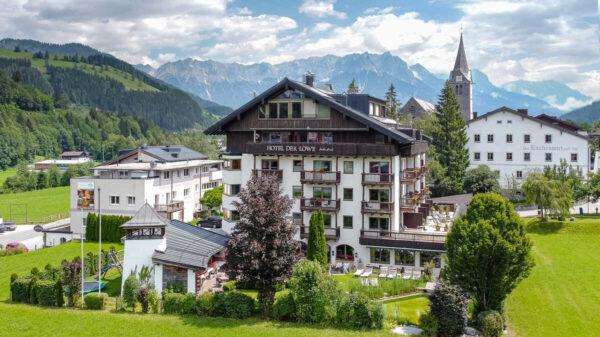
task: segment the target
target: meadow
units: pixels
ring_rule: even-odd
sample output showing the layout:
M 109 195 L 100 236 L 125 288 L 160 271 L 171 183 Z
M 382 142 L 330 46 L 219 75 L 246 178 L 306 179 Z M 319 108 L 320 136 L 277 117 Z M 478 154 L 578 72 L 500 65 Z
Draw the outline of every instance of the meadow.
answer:
M 19 224 L 26 223 L 45 223 L 68 217 L 70 205 L 69 195 L 70 187 L 68 186 L 57 187 L 24 192 L 0 194 L 0 216 L 8 220 L 12 220 Z

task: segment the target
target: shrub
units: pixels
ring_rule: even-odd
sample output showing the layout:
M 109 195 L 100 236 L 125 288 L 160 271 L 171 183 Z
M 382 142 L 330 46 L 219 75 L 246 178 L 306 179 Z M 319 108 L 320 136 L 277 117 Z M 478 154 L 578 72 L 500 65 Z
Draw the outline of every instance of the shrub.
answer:
M 29 286 L 29 298 L 28 303 L 33 304 L 37 304 L 37 297 L 36 292 L 37 288 L 36 284 L 38 280 L 36 276 L 34 276 L 38 274 L 33 273 L 32 269 L 32 275 L 30 279 Z M 34 269 L 37 270 L 35 267 Z
M 249 317 L 253 315 L 256 309 L 256 300 L 248 295 L 238 291 L 232 291 L 225 293 L 226 302 L 227 302 L 225 317 L 236 318 L 240 319 Z
M 483 311 L 478 316 L 478 323 L 483 337 L 500 337 L 503 332 L 503 318 L 501 314 L 496 311 Z
M 336 314 L 335 321 L 336 325 L 356 329 L 363 329 L 380 328 L 383 326 L 384 316 L 382 304 L 370 301 L 366 296 L 358 294 L 349 294 L 340 299 L 336 304 Z
M 419 318 L 419 326 L 423 331 L 422 335 L 429 336 L 436 336 L 437 330 L 437 321 L 435 317 L 430 313 L 422 314 Z
M 214 294 L 212 298 L 213 314 L 214 316 L 218 316 L 225 317 L 227 313 L 227 306 L 228 306 L 226 293 L 222 292 L 219 292 Z
M 13 302 L 29 303 L 30 282 L 29 278 L 22 277 L 16 279 L 12 282 L 10 286 L 11 294 L 11 298 Z
M 123 287 L 123 301 L 126 307 L 131 308 L 135 307 L 137 293 L 140 286 L 137 277 L 134 275 L 130 275 L 125 281 Z
M 43 306 L 56 306 L 56 286 L 55 282 L 48 280 L 39 280 L 35 283 L 35 287 L 36 301 L 37 303 Z
M 59 278 L 55 283 L 54 287 L 55 287 L 56 306 L 58 307 L 62 307 L 65 305 L 64 294 L 64 289 L 62 281 Z
M 438 331 L 437 335 L 441 337 L 450 337 L 462 335 L 467 323 L 467 298 L 458 287 L 443 282 L 438 285 L 430 296 L 430 309 L 431 313 L 436 319 L 438 327 Z
M 139 302 L 143 313 L 148 313 L 149 309 L 149 292 L 148 288 L 147 288 L 141 287 L 143 288 L 139 288 L 136 294 L 136 298 L 138 302 Z
M 214 295 L 211 293 L 205 293 L 196 298 L 196 314 L 200 316 L 212 316 L 214 313 Z
M 105 293 L 99 293 L 93 292 L 95 293 L 90 293 L 86 295 L 85 295 L 84 299 L 85 307 L 86 308 L 90 310 L 102 310 L 104 309 L 107 298 L 107 294 Z
M 236 282 L 234 281 L 230 281 L 223 283 L 222 288 L 223 286 L 223 291 L 226 292 L 231 291 L 236 289 Z
M 291 321 L 295 319 L 295 312 L 296 310 L 293 295 L 288 292 L 287 293 L 277 296 L 273 306 L 271 314 L 273 318 L 282 321 Z
M 159 295 L 156 290 L 152 289 L 150 289 L 148 295 L 148 301 L 151 313 L 159 313 L 160 311 L 160 299 Z
M 171 314 L 175 313 L 182 314 L 193 314 L 196 310 L 196 300 L 194 294 L 183 294 L 179 293 L 165 292 L 163 296 L 163 312 Z
M 173 281 L 175 282 L 170 282 L 165 286 L 164 290 L 170 292 L 184 294 L 188 293 L 187 292 L 187 286 L 181 282 L 179 282 Z
M 102 242 L 112 242 L 119 243 L 122 237 L 126 234 L 124 229 L 120 226 L 124 223 L 128 221 L 131 217 L 114 215 L 102 215 Z M 89 213 L 86 222 L 86 227 L 85 240 L 97 242 L 99 234 L 99 216 L 94 213 Z
M 335 316 L 335 311 L 332 304 L 338 299 L 341 293 L 337 287 L 337 283 L 332 280 L 330 276 L 324 273 L 319 263 L 312 261 L 302 260 L 295 266 L 289 282 L 290 292 L 292 294 L 296 308 L 296 319 L 301 322 L 308 323 L 321 323 L 331 321 Z

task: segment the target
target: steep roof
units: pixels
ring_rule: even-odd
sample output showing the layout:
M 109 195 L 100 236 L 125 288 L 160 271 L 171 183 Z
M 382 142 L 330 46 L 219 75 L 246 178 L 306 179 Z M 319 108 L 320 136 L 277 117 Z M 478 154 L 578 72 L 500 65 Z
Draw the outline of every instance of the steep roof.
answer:
M 456 58 L 454 67 L 453 71 L 459 71 L 466 75 L 467 74 L 469 73 L 469 67 L 467 61 L 465 50 L 464 51 L 463 36 L 461 32 L 460 38 L 459 47 Z
M 123 151 L 121 153 L 118 157 L 104 164 L 114 164 L 139 152 L 144 153 L 152 157 L 161 162 L 169 162 L 186 161 L 207 159 L 208 156 L 183 146 L 175 145 L 166 145 L 162 146 L 141 146 L 137 148 Z
M 552 123 L 548 121 L 544 118 L 537 118 L 510 108 L 503 106 L 501 107 L 486 113 L 478 116 L 466 122 L 468 126 L 469 125 L 475 122 L 500 112 L 507 112 L 512 113 L 518 116 L 544 125 L 581 138 L 588 140 L 589 136 L 572 131 L 570 128 L 566 128 L 558 124 Z
M 145 203 L 136 213 L 130 220 L 124 223 L 121 227 L 126 229 L 141 228 L 155 228 L 166 227 L 169 221 L 158 214 L 154 208 L 147 203 Z
M 344 115 L 386 136 L 387 136 L 401 144 L 406 144 L 413 143 L 415 139 L 407 135 L 364 113 L 360 112 L 338 102 L 324 91 L 290 79 L 286 77 L 276 84 L 217 122 L 205 130 L 205 133 L 211 135 L 224 133 L 223 127 L 265 100 L 283 90 L 288 89 L 293 89 L 303 92 L 306 96 L 316 100 L 319 103 L 330 107 L 338 111 Z
M 420 99 L 417 98 L 413 96 L 406 102 L 405 106 L 409 104 L 411 102 L 415 102 L 413 103 L 417 104 L 423 109 L 427 111 L 431 111 L 435 110 L 435 106 L 433 103 Z
M 153 253 L 152 258 L 154 262 L 170 264 L 191 268 L 206 268 L 211 257 L 225 249 L 229 238 L 225 233 L 206 229 L 188 224 L 177 220 L 171 220 L 169 224 L 166 228 L 166 247 L 163 252 L 158 250 Z

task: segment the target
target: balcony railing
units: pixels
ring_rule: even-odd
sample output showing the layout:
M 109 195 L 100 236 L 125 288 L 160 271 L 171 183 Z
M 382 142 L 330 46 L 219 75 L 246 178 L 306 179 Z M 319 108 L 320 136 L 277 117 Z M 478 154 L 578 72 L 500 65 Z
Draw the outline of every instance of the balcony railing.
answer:
M 338 227 L 325 227 L 324 230 L 325 238 L 331 240 L 336 240 L 340 235 L 340 228 Z M 309 226 L 301 226 L 300 229 L 300 237 L 303 238 L 307 238 L 309 234 Z
M 419 249 L 439 251 L 444 251 L 444 246 L 446 238 L 446 234 L 433 234 L 427 233 L 405 232 L 383 231 L 375 230 L 361 230 L 361 234 L 359 240 L 360 244 L 366 245 L 413 249 Z
M 183 201 L 175 201 L 165 204 L 155 204 L 154 209 L 158 212 L 172 213 L 183 210 L 184 206 L 184 205 Z
M 332 172 L 310 171 L 301 171 L 301 182 L 305 183 L 320 184 L 336 184 L 340 182 L 340 171 Z
M 301 210 L 306 211 L 311 211 L 316 210 L 327 211 L 331 212 L 334 211 L 338 211 L 340 207 L 339 199 L 332 199 L 310 198 L 301 198 Z
M 278 169 L 256 169 L 252 171 L 254 176 L 268 176 L 273 177 L 279 180 L 282 180 L 283 175 L 283 171 Z
M 363 213 L 386 214 L 391 214 L 393 211 L 394 207 L 394 203 L 392 202 L 367 201 L 366 201 L 362 201 L 362 211 Z
M 363 184 L 372 185 L 382 185 L 393 184 L 394 178 L 393 180 L 394 176 L 393 174 L 385 173 L 363 173 L 362 176 L 362 182 Z

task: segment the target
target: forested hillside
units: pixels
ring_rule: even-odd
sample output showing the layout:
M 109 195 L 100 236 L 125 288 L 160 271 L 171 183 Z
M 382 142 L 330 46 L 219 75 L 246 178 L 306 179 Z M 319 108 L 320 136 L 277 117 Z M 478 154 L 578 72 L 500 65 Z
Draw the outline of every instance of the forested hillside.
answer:
M 17 45 L 13 50 L 0 49 L 0 68 L 10 77 L 40 90 L 48 95 L 53 97 L 57 106 L 64 107 L 75 105 L 101 109 L 110 112 L 120 113 L 153 121 L 160 127 L 170 130 L 181 130 L 195 125 L 206 126 L 218 118 L 201 107 L 197 101 L 184 91 L 177 89 L 138 70 L 129 64 L 107 54 L 86 52 L 90 56 L 52 54 L 54 47 L 42 52 L 43 43 L 37 48 L 35 53 L 26 51 Z
M 70 107 L 66 108 L 57 107 L 55 100 L 42 91 L 15 80 L 0 70 L 0 170 L 24 161 L 31 162 L 36 156 L 55 157 L 62 151 L 68 149 L 87 149 L 99 161 L 114 157 L 120 150 L 143 144 L 183 144 L 213 157 L 219 148 L 215 141 L 211 141 L 198 130 L 192 129 L 175 133 L 164 131 L 152 122 L 139 117 L 122 114 L 109 113 L 93 108 Z

